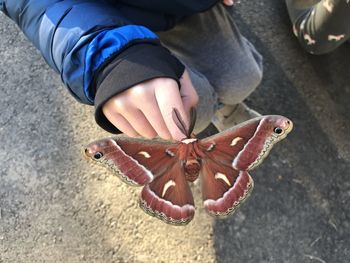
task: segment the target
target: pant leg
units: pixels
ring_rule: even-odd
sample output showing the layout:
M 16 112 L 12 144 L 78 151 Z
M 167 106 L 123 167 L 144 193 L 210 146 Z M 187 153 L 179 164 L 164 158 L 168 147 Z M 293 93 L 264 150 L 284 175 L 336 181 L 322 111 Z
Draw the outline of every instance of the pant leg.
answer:
M 233 105 L 241 102 L 252 93 L 261 81 L 262 77 L 262 59 L 260 55 L 249 41 L 241 35 L 230 14 L 226 8 L 220 3 L 209 10 L 203 13 L 196 14 L 183 20 L 174 28 L 168 31 L 159 33 L 160 38 L 164 45 L 168 47 L 177 57 L 190 67 L 195 69 L 201 73 L 207 78 L 217 95 L 219 102 L 226 104 Z M 195 86 L 200 95 L 202 87 Z
M 287 7 L 293 26 L 293 30 L 300 43 L 305 50 L 313 54 L 324 54 L 332 51 L 346 41 L 350 39 L 350 2 L 347 0 L 325 0 L 313 1 L 318 3 L 310 7 L 300 7 L 299 0 L 286 0 Z
M 194 133 L 196 134 L 204 130 L 210 123 L 215 112 L 217 108 L 217 95 L 215 91 L 210 83 L 206 77 L 192 67 L 186 66 L 186 70 L 188 71 L 192 83 L 196 89 L 197 93 L 199 97 L 199 101 L 196 108 L 197 114 L 197 118 L 196 123 L 194 129 Z

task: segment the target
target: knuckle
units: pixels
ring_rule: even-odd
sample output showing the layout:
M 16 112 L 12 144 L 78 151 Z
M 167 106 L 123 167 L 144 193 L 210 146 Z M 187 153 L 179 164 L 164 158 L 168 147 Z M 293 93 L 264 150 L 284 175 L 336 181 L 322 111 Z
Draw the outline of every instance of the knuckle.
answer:
M 131 88 L 130 89 L 130 94 L 133 96 L 141 96 L 147 93 L 145 86 L 141 85 L 137 85 Z
M 163 89 L 165 86 L 169 88 L 178 88 L 178 84 L 177 83 L 174 79 L 170 78 L 158 78 L 153 80 L 154 81 L 153 83 L 157 90 L 158 89 Z
M 128 105 L 128 104 L 126 100 L 124 99 L 116 99 L 114 102 L 114 106 L 116 110 L 116 111 L 121 113 L 125 111 L 126 109 L 127 111 Z
M 162 83 L 166 85 L 170 85 L 168 86 L 176 84 L 177 85 L 176 81 L 174 79 L 170 78 L 165 78 L 161 79 Z
M 148 101 L 150 101 L 149 100 L 153 93 L 152 87 L 150 87 L 143 85 L 138 85 L 131 88 L 130 89 L 129 95 L 132 100 L 136 100 L 138 104 L 142 104 Z

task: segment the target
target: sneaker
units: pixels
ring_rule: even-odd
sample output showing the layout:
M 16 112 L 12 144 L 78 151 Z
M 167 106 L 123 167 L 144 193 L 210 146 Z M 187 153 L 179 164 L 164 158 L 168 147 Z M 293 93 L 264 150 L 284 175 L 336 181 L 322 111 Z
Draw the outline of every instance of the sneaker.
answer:
M 238 103 L 240 104 L 232 105 L 223 105 L 223 107 L 217 110 L 212 120 L 213 125 L 217 128 L 219 132 L 223 131 L 236 125 L 247 120 L 257 117 L 262 116 L 259 113 L 251 109 L 244 103 Z

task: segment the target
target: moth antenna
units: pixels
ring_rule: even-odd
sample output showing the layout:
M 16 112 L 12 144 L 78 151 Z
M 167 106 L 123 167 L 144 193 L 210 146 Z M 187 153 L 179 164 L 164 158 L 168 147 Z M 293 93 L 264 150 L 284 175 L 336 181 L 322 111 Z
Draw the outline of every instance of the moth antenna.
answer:
M 196 122 L 197 115 L 196 108 L 192 107 L 190 110 L 190 125 L 188 133 L 189 137 L 188 135 L 189 138 L 192 133 Z
M 183 120 L 179 112 L 176 108 L 173 108 L 172 115 L 172 117 L 175 123 L 182 133 L 183 133 L 188 139 L 190 134 L 188 132 L 186 128 L 185 122 Z

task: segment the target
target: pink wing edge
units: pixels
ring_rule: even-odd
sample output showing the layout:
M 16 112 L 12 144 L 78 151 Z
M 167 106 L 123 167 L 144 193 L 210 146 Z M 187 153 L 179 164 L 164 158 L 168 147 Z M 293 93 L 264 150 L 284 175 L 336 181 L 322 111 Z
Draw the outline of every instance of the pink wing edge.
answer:
M 239 175 L 236 180 L 233 186 L 220 198 L 216 200 L 208 199 L 204 200 L 204 206 L 207 212 L 212 216 L 224 218 L 234 213 L 238 208 L 250 195 L 254 187 L 254 182 L 252 178 L 247 171 L 240 171 Z
M 139 205 L 141 209 L 149 215 L 157 218 L 168 224 L 180 226 L 181 225 L 186 225 L 194 218 L 195 210 L 194 205 L 188 204 L 181 206 L 172 204 L 171 202 L 160 198 L 150 189 L 149 185 L 145 185 L 143 189 L 139 201 Z

